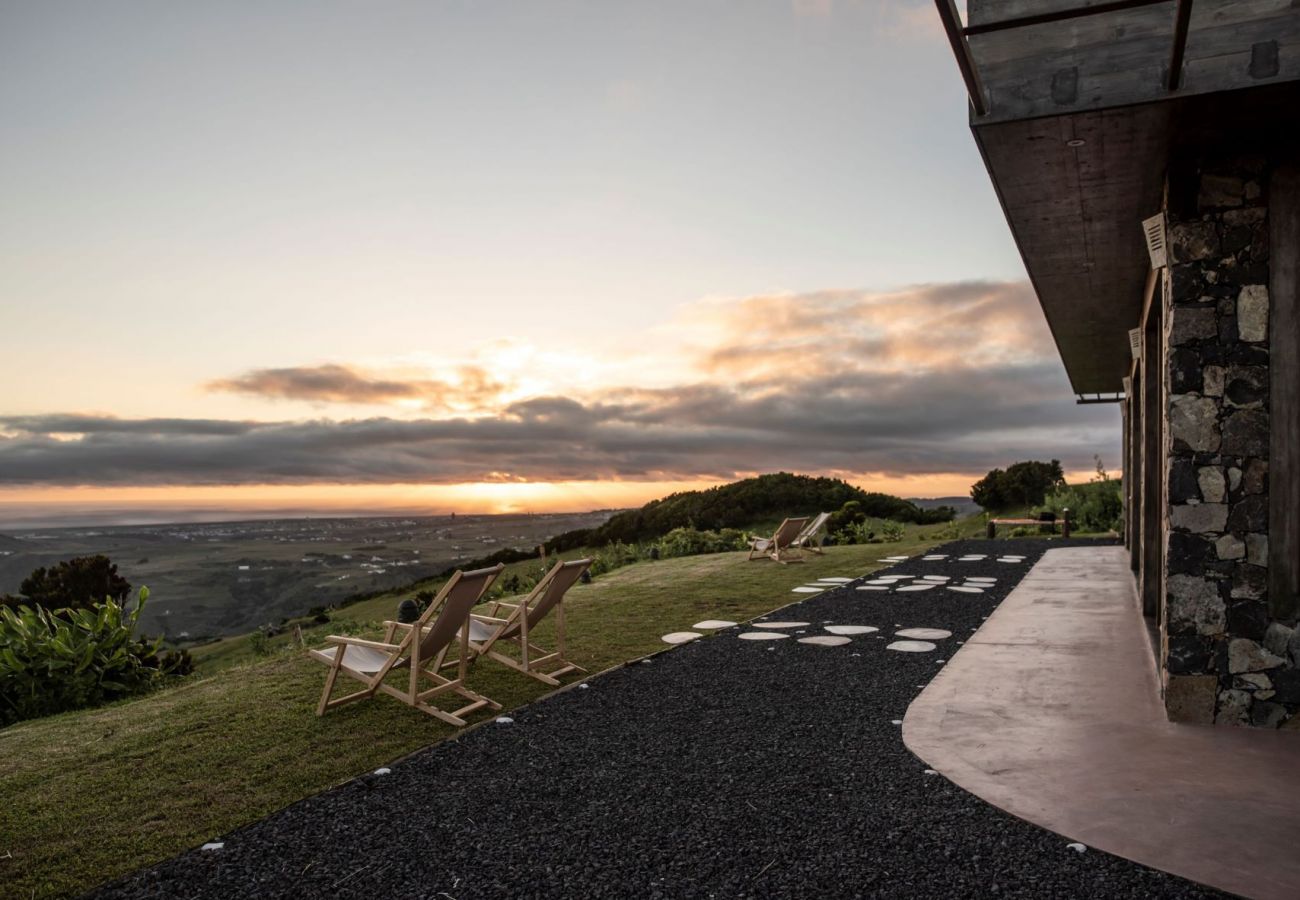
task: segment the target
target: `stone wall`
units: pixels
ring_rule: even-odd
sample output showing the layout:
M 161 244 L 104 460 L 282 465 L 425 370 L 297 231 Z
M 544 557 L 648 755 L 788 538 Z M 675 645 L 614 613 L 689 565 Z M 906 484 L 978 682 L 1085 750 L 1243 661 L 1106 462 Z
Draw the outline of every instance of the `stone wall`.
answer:
M 1269 301 L 1267 166 L 1262 158 L 1198 160 L 1171 169 L 1166 210 L 1170 257 L 1162 287 L 1165 316 L 1165 392 L 1168 414 L 1165 443 L 1167 508 L 1162 652 L 1167 710 L 1176 721 L 1300 728 L 1300 632 L 1292 630 L 1296 623 L 1271 620 L 1268 607 Z

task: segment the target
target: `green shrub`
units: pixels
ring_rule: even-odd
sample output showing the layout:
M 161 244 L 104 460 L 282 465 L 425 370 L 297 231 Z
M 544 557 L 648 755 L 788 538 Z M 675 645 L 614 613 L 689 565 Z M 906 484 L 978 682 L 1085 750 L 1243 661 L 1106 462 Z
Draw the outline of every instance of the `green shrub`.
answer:
M 134 630 L 149 593 L 143 587 L 133 611 L 126 612 L 122 604 L 111 598 L 83 609 L 65 609 L 55 612 L 35 606 L 0 607 L 0 725 L 104 703 L 149 691 L 170 675 L 191 666 L 187 653 L 161 652 L 161 639 L 136 639 Z
M 880 524 L 882 525 L 880 530 L 882 538 L 885 542 L 897 542 L 902 541 L 905 533 L 905 526 L 901 523 L 890 520 L 886 520 Z
M 1072 530 L 1095 532 L 1120 531 L 1123 523 L 1123 502 L 1118 480 L 1093 481 L 1085 485 L 1072 486 L 1055 492 L 1046 498 L 1043 506 L 1043 510 L 1055 512 L 1059 521 L 1068 508 Z
M 878 520 L 864 518 L 858 521 L 851 521 L 831 533 L 831 538 L 834 545 L 850 545 L 901 541 L 905 532 L 905 526 L 901 523 L 886 519 Z
M 271 651 L 268 636 L 265 631 L 259 629 L 251 633 L 249 637 L 249 647 L 251 652 L 256 656 L 263 657 L 269 655 Z
M 734 551 L 744 549 L 747 545 L 744 533 L 735 529 L 722 529 L 718 531 L 698 530 L 693 528 L 682 527 L 673 529 L 663 536 L 656 545 L 660 558 L 669 558 Z
M 62 561 L 48 568 L 38 568 L 22 581 L 19 590 L 20 596 L 6 596 L 0 599 L 0 605 L 37 607 L 52 610 L 90 608 L 101 598 L 110 598 L 124 605 L 131 588 L 129 582 L 118 574 L 117 566 L 105 555 L 97 555 Z

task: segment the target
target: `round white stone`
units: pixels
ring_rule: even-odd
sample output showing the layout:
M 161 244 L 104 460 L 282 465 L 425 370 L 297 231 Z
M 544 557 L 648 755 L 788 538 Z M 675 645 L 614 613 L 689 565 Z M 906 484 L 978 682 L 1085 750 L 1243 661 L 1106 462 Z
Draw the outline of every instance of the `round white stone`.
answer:
M 825 630 L 833 634 L 840 635 L 855 635 L 873 633 L 880 630 L 876 627 L 872 626 L 852 625 L 826 625 Z
M 947 559 L 947 555 L 928 555 L 922 557 L 922 561 L 939 561 Z
M 754 631 L 752 632 L 745 632 L 738 635 L 739 639 L 751 641 L 764 641 L 771 640 L 786 639 L 791 637 L 787 634 L 769 631 Z
M 797 593 L 820 593 L 825 589 L 824 587 L 806 586 L 793 588 L 792 592 Z
M 951 632 L 943 629 L 919 627 L 901 629 L 896 632 L 896 636 L 905 638 L 929 641 L 937 640 L 951 637 Z
M 966 578 L 966 581 L 971 582 L 994 583 L 998 580 L 993 577 L 971 576 Z
M 958 585 L 948 585 L 948 589 L 952 591 L 966 593 L 983 593 L 985 589 L 982 587 Z
M 787 629 L 807 627 L 810 623 L 805 621 L 768 621 L 766 622 L 752 622 L 751 626 L 756 628 L 775 629 Z
M 942 575 L 925 575 L 921 577 L 921 581 L 936 582 L 946 582 L 951 580 L 950 576 Z
M 818 582 L 825 583 L 848 583 L 854 579 L 847 577 L 824 577 L 817 579 Z
M 797 643 L 820 646 L 840 646 L 851 643 L 850 638 L 828 635 L 818 636 L 799 638 Z
M 937 586 L 935 583 L 917 583 L 919 584 L 905 585 L 897 588 L 897 592 L 913 592 L 930 590 Z
M 864 583 L 869 585 L 882 586 L 880 585 L 888 586 L 895 583 L 897 579 L 889 578 L 882 578 L 878 579 L 873 579 Z
M 688 631 L 683 632 L 673 632 L 662 636 L 661 640 L 666 643 L 675 645 L 685 643 L 704 636 L 698 632 Z
M 932 651 L 936 649 L 936 645 L 928 642 L 916 640 L 902 640 L 900 641 L 895 641 L 887 645 L 885 649 L 901 652 L 919 653 Z
M 858 586 L 855 590 L 862 591 L 888 591 L 889 587 L 885 586 L 867 585 L 865 586 Z
M 708 619 L 695 623 L 691 628 L 705 630 L 713 630 L 734 627 L 737 623 L 732 621 Z

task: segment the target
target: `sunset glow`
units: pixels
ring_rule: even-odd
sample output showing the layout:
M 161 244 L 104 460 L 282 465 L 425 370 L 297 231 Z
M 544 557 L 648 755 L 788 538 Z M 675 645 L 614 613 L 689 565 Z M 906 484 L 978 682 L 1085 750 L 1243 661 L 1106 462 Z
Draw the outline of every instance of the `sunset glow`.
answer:
M 0 292 L 10 344 L 0 378 L 0 516 L 18 520 L 36 507 L 342 511 L 547 511 L 634 506 L 669 492 L 775 471 L 842 477 L 865 488 L 908 496 L 964 495 L 982 473 L 1022 458 L 1060 458 L 1068 470 L 1090 472 L 1094 453 L 1118 467 L 1116 409 L 1075 407 L 1042 316 L 991 193 L 953 188 L 984 182 L 980 156 L 956 126 L 966 104 L 927 2 L 698 5 L 651 25 L 628 4 L 600 5 L 576 23 L 519 6 L 413 5 L 400 29 L 385 17 L 342 6 L 310 33 L 239 8 L 216 17 L 181 11 L 143 27 L 127 13 L 79 8 L 74 29 L 58 6 L 30 10 L 0 55 L 24 77 L 1 82 L 0 113 L 17 138 L 0 146 Z M 903 68 L 913 73 L 908 102 L 869 88 Z M 508 61 L 491 77 L 477 63 L 487 57 Z M 225 65 L 237 45 L 248 66 Z M 555 47 L 573 67 L 550 66 Z

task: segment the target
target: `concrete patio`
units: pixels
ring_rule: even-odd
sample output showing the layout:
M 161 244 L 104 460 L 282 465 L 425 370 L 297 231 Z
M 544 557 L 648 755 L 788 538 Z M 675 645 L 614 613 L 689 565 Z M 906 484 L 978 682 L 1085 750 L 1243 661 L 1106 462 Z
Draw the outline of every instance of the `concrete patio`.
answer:
M 1257 898 L 1300 897 L 1300 856 L 1294 846 L 1300 830 L 1300 732 L 1171 724 L 1165 717 L 1153 658 L 1125 550 L 1119 546 L 1051 549 L 909 707 L 902 734 L 909 749 L 956 784 L 1008 812 L 1095 848 L 1228 891 Z

